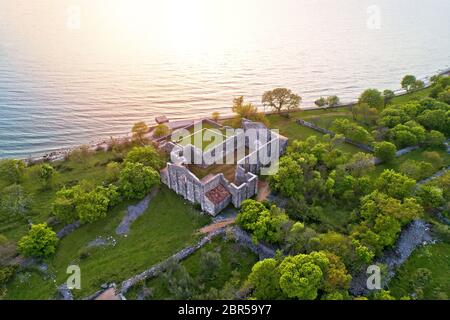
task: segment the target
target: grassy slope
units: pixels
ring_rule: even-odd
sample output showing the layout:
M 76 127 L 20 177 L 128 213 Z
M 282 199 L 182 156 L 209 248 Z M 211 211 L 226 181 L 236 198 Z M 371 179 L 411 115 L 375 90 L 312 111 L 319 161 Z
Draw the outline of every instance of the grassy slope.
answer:
M 225 242 L 223 239 L 217 238 L 181 263 L 186 269 L 194 280 L 194 283 L 200 285 L 195 289 L 196 294 L 207 292 L 211 288 L 221 289 L 230 278 L 234 269 L 240 272 L 240 280 L 243 281 L 251 271 L 252 266 L 258 261 L 257 257 L 250 251 L 233 242 Z M 214 278 L 206 280 L 202 278 L 200 260 L 202 251 L 220 251 L 222 263 Z M 165 282 L 162 277 L 147 280 L 145 286 L 153 289 L 153 295 L 152 299 L 169 299 L 170 295 Z M 127 298 L 135 299 L 137 287 L 129 292 Z
M 96 152 L 87 156 L 85 161 L 80 161 L 70 160 L 57 162 L 53 164 L 57 170 L 52 189 L 43 190 L 41 186 L 37 181 L 36 175 L 33 172 L 33 167 L 27 169 L 22 185 L 25 191 L 31 198 L 30 213 L 33 223 L 37 223 L 46 222 L 51 215 L 51 207 L 56 193 L 63 185 L 72 186 L 83 180 L 96 184 L 100 183 L 105 179 L 106 171 L 106 164 L 116 157 L 112 152 Z M 27 225 L 25 221 L 17 218 L 14 222 L 4 223 L 0 226 L 0 234 L 3 234 L 12 241 L 17 241 L 27 230 Z M 0 191 L 2 183 L 0 176 Z
M 440 243 L 417 249 L 403 266 L 399 270 L 396 276 L 391 282 L 389 288 L 394 296 L 399 297 L 413 294 L 414 290 L 419 285 L 413 280 L 418 268 L 425 268 L 431 271 L 431 277 L 426 283 L 423 290 L 423 299 L 434 299 L 445 298 L 442 293 L 446 294 L 447 299 L 450 298 L 450 281 L 447 279 L 450 272 L 450 244 L 446 243 Z
M 133 223 L 130 234 L 126 237 L 116 236 L 115 231 L 123 216 L 125 205 L 119 206 L 109 214 L 107 218 L 90 225 L 85 225 L 62 240 L 59 245 L 56 256 L 49 262 L 50 270 L 56 274 L 56 284 L 62 284 L 67 277 L 66 272 L 67 265 L 76 264 L 81 267 L 81 290 L 74 292 L 76 297 L 82 297 L 90 294 L 99 289 L 101 284 L 108 282 L 120 282 L 163 260 L 183 248 L 194 243 L 198 237 L 194 235 L 196 230 L 209 222 L 209 217 L 203 216 L 190 205 L 186 204 L 181 197 L 164 187 L 152 201 L 146 212 Z M 45 299 L 53 297 L 55 291 L 53 287 L 44 282 L 44 288 L 35 292 L 32 288 L 41 286 L 44 281 L 35 273 L 30 282 L 20 283 L 20 275 L 16 277 L 9 287 L 7 299 Z M 117 244 L 113 246 L 87 248 L 87 244 L 99 236 L 105 237 L 112 236 L 117 240 Z M 81 253 L 89 254 L 87 258 L 80 258 Z

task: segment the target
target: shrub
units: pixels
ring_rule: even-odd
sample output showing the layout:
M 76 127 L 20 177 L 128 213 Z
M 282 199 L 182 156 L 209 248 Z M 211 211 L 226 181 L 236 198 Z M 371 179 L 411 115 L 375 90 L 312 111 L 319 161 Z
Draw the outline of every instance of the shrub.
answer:
M 127 155 L 125 159 L 125 164 L 132 163 L 140 163 L 144 166 L 150 167 L 156 170 L 158 170 L 162 167 L 163 163 L 161 156 L 155 149 L 154 147 L 150 146 L 146 146 L 144 147 L 134 147 Z
M 383 141 L 384 142 L 376 143 L 374 147 L 374 152 L 375 156 L 383 161 L 388 162 L 394 159 L 396 155 L 397 149 L 395 145 L 389 142 Z
M 58 239 L 55 232 L 45 224 L 36 224 L 31 227 L 28 233 L 19 240 L 18 244 L 18 248 L 21 253 L 25 256 L 31 256 L 39 258 L 46 258 L 54 254 L 56 250 L 56 246 L 58 242 Z
M 25 164 L 23 161 L 10 159 L 3 159 L 5 160 L 0 160 L 0 179 L 4 181 L 8 184 L 20 183 L 23 177 L 23 176 L 25 169 Z
M 140 199 L 144 198 L 153 187 L 159 184 L 159 175 L 157 171 L 150 167 L 147 167 L 140 163 L 127 162 L 120 173 L 119 181 L 120 189 L 123 195 L 124 196 L 129 199 Z
M 212 115 L 211 119 L 215 122 L 218 122 L 220 118 L 220 113 L 216 111 L 215 110 L 212 114 Z
M 156 138 L 158 138 L 169 135 L 171 131 L 169 127 L 167 125 L 163 124 L 158 124 L 155 128 L 153 132 L 153 136 Z

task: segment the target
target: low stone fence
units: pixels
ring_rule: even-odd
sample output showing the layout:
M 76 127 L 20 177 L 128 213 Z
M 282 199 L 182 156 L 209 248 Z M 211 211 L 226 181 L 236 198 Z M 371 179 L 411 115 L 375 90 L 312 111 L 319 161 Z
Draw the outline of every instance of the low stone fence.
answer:
M 232 230 L 237 242 L 243 246 L 248 248 L 254 253 L 258 255 L 260 260 L 271 258 L 275 257 L 275 249 L 268 246 L 260 242 L 259 241 L 256 245 L 253 241 L 251 235 L 246 232 L 238 227 L 233 227 Z
M 299 120 L 296 120 L 296 123 L 300 125 L 317 131 L 321 133 L 330 135 L 332 137 L 336 135 L 336 133 L 327 129 L 318 126 L 310 122 L 301 119 L 297 119 Z M 373 147 L 370 146 L 362 143 L 360 143 L 346 137 L 344 137 L 344 142 L 353 145 L 367 152 L 373 153 L 374 151 Z
M 124 294 L 132 287 L 139 282 L 157 276 L 165 270 L 167 266 L 167 262 L 172 259 L 179 262 L 185 259 L 208 243 L 213 239 L 218 236 L 225 234 L 225 228 L 221 228 L 210 233 L 206 236 L 201 239 L 198 243 L 193 246 L 183 249 L 162 262 L 155 265 L 141 273 L 127 280 L 123 281 L 121 286 L 120 293 Z

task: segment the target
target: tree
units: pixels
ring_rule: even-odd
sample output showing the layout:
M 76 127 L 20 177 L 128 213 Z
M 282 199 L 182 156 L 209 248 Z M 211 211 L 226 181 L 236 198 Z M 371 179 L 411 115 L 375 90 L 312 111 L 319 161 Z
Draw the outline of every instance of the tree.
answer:
M 351 158 L 346 165 L 346 169 L 350 171 L 351 175 L 355 177 L 359 177 L 372 171 L 375 169 L 375 166 L 373 158 L 371 155 L 363 152 L 359 152 L 355 154 L 351 157 Z
M 264 106 L 268 106 L 275 110 L 279 113 L 284 109 L 286 110 L 289 118 L 289 112 L 293 109 L 298 108 L 302 99 L 299 95 L 294 94 L 291 90 L 284 88 L 277 88 L 270 91 L 265 92 L 262 97 L 262 102 Z
M 426 110 L 421 114 L 417 117 L 417 121 L 426 128 L 429 129 L 437 130 L 441 132 L 445 132 L 447 130 L 446 125 L 446 113 L 444 110 L 438 109 L 436 110 Z
M 131 131 L 132 131 L 133 137 L 141 142 L 143 142 L 143 138 L 145 134 L 149 131 L 149 128 L 146 123 L 141 121 L 134 124 Z
M 318 98 L 320 99 L 315 100 L 315 102 L 313 102 L 317 105 L 316 106 L 320 107 L 324 107 L 327 103 L 326 99 L 323 97 Z
M 56 197 L 53 204 L 53 212 L 60 222 L 71 223 L 79 219 L 82 223 L 91 223 L 105 217 L 109 209 L 117 204 L 119 200 L 118 188 L 114 185 L 110 185 L 107 187 L 99 186 L 92 188 L 81 185 L 77 185 L 69 189 L 63 188 L 56 193 Z
M 252 297 L 262 300 L 270 300 L 281 299 L 285 297 L 285 296 L 281 290 L 279 282 L 280 274 L 278 268 L 278 261 L 274 259 L 265 259 L 258 262 L 252 267 L 252 271 L 248 277 L 248 281 L 249 285 L 253 288 Z
M 375 156 L 385 162 L 388 162 L 394 159 L 396 155 L 397 150 L 396 146 L 392 143 L 386 141 L 382 141 L 384 142 L 376 143 L 374 147 L 374 152 Z
M 430 176 L 434 173 L 434 168 L 432 164 L 424 161 L 418 161 L 410 159 L 408 159 L 400 165 L 399 171 L 404 174 L 411 178 L 412 178 L 418 181 Z
M 414 86 L 416 82 L 416 77 L 412 75 L 405 75 L 402 80 L 401 83 L 401 87 L 407 91 L 408 92 L 412 91 Z
M 7 159 L 3 159 L 5 160 L 0 160 L 0 179 L 4 181 L 8 184 L 20 183 L 21 179 L 22 180 L 25 169 L 25 164 L 23 161 L 19 160 Z
M 359 125 L 347 119 L 337 119 L 333 121 L 332 128 L 335 132 L 343 134 L 344 136 L 357 142 L 364 143 L 370 143 L 373 141 L 373 137 L 371 135 L 366 129 Z
M 204 249 L 201 253 L 200 260 L 200 270 L 201 274 L 204 279 L 210 279 L 214 278 L 217 272 L 220 268 L 222 264 L 221 256 L 219 252 L 213 251 L 204 251 Z
M 255 121 L 261 122 L 267 126 L 269 123 L 267 119 L 263 113 L 258 112 L 258 109 L 251 103 L 244 103 L 244 98 L 245 97 L 241 96 L 233 99 L 233 103 L 232 110 L 237 115 L 234 121 L 234 127 L 240 127 L 241 122 L 243 118 L 250 120 Z
M 55 232 L 49 227 L 45 224 L 36 224 L 31 226 L 31 228 L 28 233 L 19 240 L 18 244 L 18 248 L 21 253 L 25 256 L 31 256 L 39 258 L 46 258 L 54 254 L 56 250 L 56 246 L 58 242 L 58 239 Z
M 392 197 L 399 199 L 403 199 L 411 195 L 414 189 L 416 181 L 402 174 L 390 169 L 385 169 L 375 183 L 376 188 L 381 191 Z
M 423 185 L 416 191 L 416 196 L 419 200 L 423 207 L 427 209 L 438 208 L 444 204 L 445 200 L 443 194 L 443 190 L 435 186 L 429 185 Z
M 426 133 L 426 138 L 424 143 L 426 146 L 433 147 L 442 147 L 444 144 L 446 140 L 445 135 L 440 132 L 435 130 L 432 130 Z
M 144 166 L 154 168 L 152 169 L 158 170 L 162 168 L 163 162 L 160 154 L 156 151 L 154 147 L 150 146 L 146 146 L 144 147 L 134 147 L 126 156 L 124 160 L 125 164 L 132 163 L 140 163 Z
M 387 89 L 383 91 L 384 105 L 385 106 L 391 103 L 393 99 L 394 97 L 395 99 L 395 93 L 391 90 Z
M 153 136 L 156 138 L 164 137 L 165 136 L 169 135 L 171 130 L 170 129 L 167 125 L 163 124 L 158 124 L 155 128 L 153 132 Z
M 128 162 L 120 172 L 119 181 L 120 189 L 122 193 L 126 198 L 131 199 L 140 199 L 144 198 L 149 191 L 155 186 L 159 184 L 159 175 L 157 171 L 150 167 L 147 167 L 140 163 L 136 163 Z
M 15 217 L 16 216 L 24 216 L 27 214 L 30 202 L 29 196 L 25 192 L 22 186 L 17 184 L 13 184 L 4 188 L 0 196 L 0 210 L 7 214 L 7 216 Z
M 106 167 L 106 179 L 108 183 L 113 183 L 117 181 L 119 177 L 120 171 L 120 165 L 118 162 L 112 161 L 108 163 Z
M 49 164 L 42 164 L 44 165 L 40 166 L 39 173 L 39 177 L 43 186 L 45 187 L 49 187 L 50 186 L 55 173 L 55 169 Z
M 434 151 L 426 151 L 422 153 L 422 155 L 426 161 L 432 164 L 435 169 L 438 169 L 442 167 L 443 163 L 443 159 L 438 152 Z
M 438 94 L 438 100 L 447 104 L 450 104 L 450 88 L 446 89 L 448 90 L 442 92 Z
M 400 124 L 396 125 L 393 129 L 390 129 L 388 134 L 391 141 L 395 143 L 398 148 L 403 148 L 408 146 L 412 146 L 420 144 L 424 142 L 426 137 L 426 130 L 422 126 L 417 123 L 413 121 L 409 121 L 404 124 Z
M 369 108 L 374 108 L 379 110 L 383 108 L 384 106 L 384 99 L 380 91 L 376 89 L 366 89 L 360 96 L 358 102 L 359 104 L 363 104 L 363 103 L 367 104 Z
M 220 118 L 220 112 L 216 111 L 215 110 L 212 114 L 212 115 L 211 119 L 215 122 L 218 122 Z
M 245 230 L 251 233 L 255 242 L 262 240 L 273 243 L 279 243 L 283 238 L 282 227 L 288 220 L 288 218 L 284 211 L 280 210 L 275 206 L 267 208 L 261 203 L 251 199 L 246 199 L 242 204 L 241 209 L 236 219 L 236 223 L 242 227 Z
M 340 100 L 338 96 L 334 95 L 335 96 L 331 96 L 327 97 L 327 98 L 326 102 L 329 107 L 332 108 L 336 107 L 340 102 Z
M 76 210 L 76 200 L 75 200 L 82 191 L 79 186 L 77 186 L 68 189 L 64 187 L 56 193 L 56 196 L 54 201 L 52 207 L 53 214 L 57 217 L 58 220 L 64 223 L 71 223 L 78 219 L 78 216 Z

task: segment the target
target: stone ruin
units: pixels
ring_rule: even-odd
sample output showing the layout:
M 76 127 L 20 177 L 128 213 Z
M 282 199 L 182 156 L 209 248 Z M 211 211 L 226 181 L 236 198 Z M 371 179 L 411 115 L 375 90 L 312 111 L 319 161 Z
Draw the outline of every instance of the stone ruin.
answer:
M 192 203 L 199 204 L 204 212 L 216 216 L 231 203 L 234 207 L 239 208 L 244 200 L 248 199 L 257 194 L 258 178 L 261 169 L 271 165 L 266 158 L 277 160 L 286 150 L 288 139 L 266 128 L 262 123 L 254 122 L 244 119 L 242 123 L 242 129 L 238 130 L 236 134 L 227 138 L 221 143 L 205 151 L 190 144 L 183 146 L 170 141 L 164 141 L 160 143 L 160 148 L 170 153 L 170 161 L 160 173 L 161 181 L 171 189 Z M 187 167 L 195 157 L 201 160 L 194 165 L 206 169 L 212 165 L 204 162 L 202 157 L 203 153 L 208 152 L 215 157 L 224 159 L 232 153 L 235 154 L 239 148 L 245 148 L 249 151 L 242 158 L 235 161 L 235 172 L 234 181 L 228 181 L 223 173 L 209 174 L 200 179 Z M 250 129 L 256 129 L 257 135 L 252 137 L 248 135 Z M 214 123 L 219 128 L 225 128 L 218 124 Z

